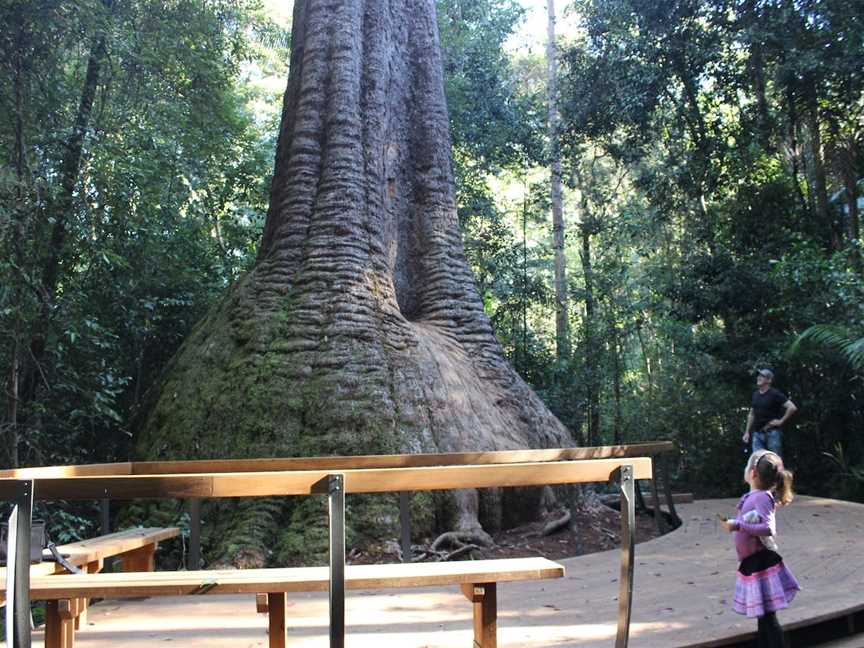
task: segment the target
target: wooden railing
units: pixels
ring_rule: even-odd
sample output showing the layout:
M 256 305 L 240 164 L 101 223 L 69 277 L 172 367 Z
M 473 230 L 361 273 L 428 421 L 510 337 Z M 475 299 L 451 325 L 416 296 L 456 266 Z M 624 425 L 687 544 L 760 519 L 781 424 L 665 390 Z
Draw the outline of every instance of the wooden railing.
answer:
M 10 521 L 10 540 L 6 591 L 11 593 L 7 612 L 7 645 L 13 648 L 29 648 L 29 532 L 33 500 L 126 500 L 140 498 L 189 498 L 195 508 L 200 498 L 218 498 L 305 495 L 326 495 L 329 500 L 330 536 L 330 648 L 341 648 L 344 644 L 345 495 L 356 493 L 410 493 L 414 491 L 588 483 L 616 480 L 621 490 L 622 548 L 617 647 L 627 646 L 631 605 L 635 522 L 634 481 L 653 478 L 651 455 L 671 451 L 671 442 L 625 446 L 465 453 L 202 461 L 144 462 L 17 469 L 0 472 L 0 498 L 16 503 Z M 193 520 L 192 535 L 197 535 Z

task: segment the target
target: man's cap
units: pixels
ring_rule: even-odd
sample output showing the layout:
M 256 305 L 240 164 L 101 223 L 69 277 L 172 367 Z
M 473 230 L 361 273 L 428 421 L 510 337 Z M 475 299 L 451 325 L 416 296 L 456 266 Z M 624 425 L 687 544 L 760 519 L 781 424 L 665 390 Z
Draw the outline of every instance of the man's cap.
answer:
M 759 369 L 758 374 L 772 381 L 774 377 L 774 373 L 770 369 L 764 368 L 760 370 Z

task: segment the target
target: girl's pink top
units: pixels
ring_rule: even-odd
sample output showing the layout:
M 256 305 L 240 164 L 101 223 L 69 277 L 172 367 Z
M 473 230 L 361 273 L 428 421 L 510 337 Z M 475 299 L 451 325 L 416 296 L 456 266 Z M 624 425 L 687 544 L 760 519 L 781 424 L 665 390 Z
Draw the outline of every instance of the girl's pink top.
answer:
M 742 560 L 755 553 L 765 548 L 759 537 L 776 535 L 775 510 L 776 506 L 774 498 L 770 491 L 754 490 L 742 496 L 738 504 L 736 517 L 732 525 L 734 531 L 734 540 L 738 559 Z

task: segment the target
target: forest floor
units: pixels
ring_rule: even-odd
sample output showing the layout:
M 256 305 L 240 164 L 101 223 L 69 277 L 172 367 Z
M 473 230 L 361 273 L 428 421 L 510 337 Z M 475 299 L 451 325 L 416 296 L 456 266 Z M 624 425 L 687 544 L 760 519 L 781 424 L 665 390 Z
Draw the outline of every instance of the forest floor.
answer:
M 555 560 L 609 550 L 620 546 L 620 515 L 617 510 L 603 505 L 579 507 L 573 517 L 569 526 L 547 535 L 542 534 L 548 524 L 562 516 L 562 511 L 553 511 L 533 522 L 492 534 L 494 545 L 460 553 L 455 559 L 485 559 L 531 557 L 544 557 Z M 401 559 L 398 543 L 392 541 L 368 547 L 363 551 L 354 550 L 347 556 L 350 564 L 371 564 L 397 562 Z M 661 535 L 656 528 L 652 511 L 636 511 L 636 543 L 645 542 Z M 413 554 L 417 556 L 430 549 L 430 542 L 413 546 Z M 422 561 L 439 559 L 448 552 L 439 552 L 439 556 L 427 555 Z
M 541 556 L 554 560 L 609 550 L 620 546 L 620 515 L 618 511 L 608 507 L 603 506 L 579 511 L 575 516 L 575 522 L 570 529 L 563 529 L 549 535 L 543 536 L 542 532 L 547 523 L 561 515 L 554 513 L 538 521 L 494 534 L 495 547 L 482 550 L 483 558 L 507 558 Z M 636 521 L 636 543 L 643 542 L 657 537 L 662 534 L 657 532 L 652 512 L 637 512 Z

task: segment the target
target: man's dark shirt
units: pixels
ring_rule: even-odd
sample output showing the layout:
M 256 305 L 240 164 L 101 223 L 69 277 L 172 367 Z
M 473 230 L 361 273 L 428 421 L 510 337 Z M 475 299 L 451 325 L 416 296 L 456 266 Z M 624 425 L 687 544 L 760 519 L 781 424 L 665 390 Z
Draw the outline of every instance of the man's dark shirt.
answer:
M 754 420 L 753 431 L 763 431 L 768 422 L 775 419 L 781 419 L 785 413 L 785 408 L 782 406 L 787 402 L 788 398 L 784 393 L 779 390 L 772 387 L 762 394 L 759 390 L 755 391 L 752 398 L 752 407 L 754 415 Z

